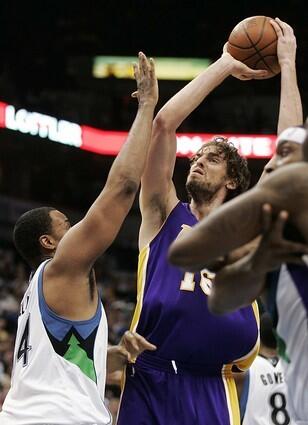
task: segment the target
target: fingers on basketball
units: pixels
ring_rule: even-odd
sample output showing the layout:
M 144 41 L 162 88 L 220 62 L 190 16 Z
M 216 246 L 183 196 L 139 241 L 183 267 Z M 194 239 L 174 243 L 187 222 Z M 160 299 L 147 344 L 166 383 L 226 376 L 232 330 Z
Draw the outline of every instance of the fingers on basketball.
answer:
M 268 74 L 261 77 L 262 78 L 268 78 L 272 77 L 280 72 L 280 68 L 277 55 L 277 44 L 278 36 L 273 24 L 271 22 L 271 18 L 263 16 L 254 16 L 246 19 L 242 21 L 234 28 L 229 37 L 227 51 L 236 59 L 246 64 L 249 68 L 257 70 L 258 69 L 267 70 Z M 275 23 L 279 26 L 278 22 Z M 282 33 L 280 26 L 279 28 Z

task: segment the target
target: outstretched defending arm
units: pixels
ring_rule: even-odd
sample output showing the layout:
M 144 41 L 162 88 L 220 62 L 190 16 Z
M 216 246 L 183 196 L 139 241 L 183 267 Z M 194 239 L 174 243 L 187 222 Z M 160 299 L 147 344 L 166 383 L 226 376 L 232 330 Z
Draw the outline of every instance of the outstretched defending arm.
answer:
M 152 140 L 149 151 L 148 159 L 142 181 L 142 187 L 140 199 L 142 219 L 139 244 L 142 249 L 155 235 L 166 218 L 178 201 L 172 179 L 176 156 L 176 137 L 175 132 L 180 125 L 200 104 L 208 95 L 230 75 L 243 80 L 248 80 L 254 78 L 260 78 L 265 75 L 266 71 L 252 70 L 242 63 L 237 61 L 225 51 L 221 58 L 211 65 L 169 100 L 159 112 L 154 120 Z
M 56 305 L 59 297 L 66 291 L 71 292 L 74 285 L 86 281 L 94 262 L 109 246 L 116 236 L 132 204 L 138 189 L 146 158 L 151 135 L 154 110 L 158 99 L 158 89 L 153 60 L 148 61 L 144 54 L 139 53 L 139 65 L 135 64 L 134 69 L 138 89 L 137 94 L 139 105 L 137 114 L 127 140 L 114 162 L 103 190 L 89 210 L 84 219 L 70 229 L 61 240 L 57 248 L 54 258 L 46 265 L 44 284 L 44 291 L 47 303 L 51 306 Z M 64 291 L 59 295 L 55 294 L 57 290 Z

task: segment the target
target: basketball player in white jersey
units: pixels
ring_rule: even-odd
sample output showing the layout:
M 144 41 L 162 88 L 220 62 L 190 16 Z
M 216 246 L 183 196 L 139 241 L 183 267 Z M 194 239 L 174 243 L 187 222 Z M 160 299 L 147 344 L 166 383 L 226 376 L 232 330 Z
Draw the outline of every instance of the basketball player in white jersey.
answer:
M 14 228 L 14 241 L 17 249 L 30 266 L 35 270 L 21 304 L 15 348 L 11 388 L 4 403 L 0 418 L 1 425 L 60 425 L 111 424 L 111 417 L 104 404 L 104 392 L 106 373 L 107 335 L 107 322 L 97 290 L 93 268 L 94 261 L 105 251 L 115 238 L 132 204 L 138 189 L 145 162 L 151 135 L 154 110 L 158 99 L 158 90 L 153 60 L 148 61 L 143 53 L 139 53 L 139 64 L 133 67 L 138 88 L 134 95 L 139 101 L 138 111 L 127 141 L 114 162 L 103 190 L 82 221 L 71 227 L 65 215 L 56 209 L 44 207 L 29 211 L 20 217 Z M 148 349 L 156 348 L 148 344 Z
M 260 350 L 258 355 L 250 368 L 241 380 L 240 402 L 242 425 L 292 425 L 293 423 L 288 410 L 288 399 L 287 390 L 281 365 L 281 361 L 277 357 L 276 342 L 271 319 L 268 313 L 263 313 L 260 319 Z
M 213 260 L 250 241 L 263 230 L 264 234 L 257 249 L 233 264 L 225 266 L 217 273 L 209 302 L 213 312 L 220 313 L 232 311 L 249 303 L 264 291 L 266 280 L 268 284 L 268 307 L 277 323 L 278 348 L 289 391 L 289 408 L 296 425 L 308 425 L 308 369 L 307 365 L 308 353 L 308 268 L 307 264 L 308 246 L 308 131 L 302 127 L 291 127 L 281 133 L 278 139 L 276 156 L 270 162 L 270 168 L 274 171 L 257 186 L 219 209 L 176 242 L 170 252 L 170 258 L 173 263 L 186 269 L 193 270 L 205 267 L 210 267 Z M 286 237 L 296 239 L 296 242 L 285 239 L 284 226 L 286 233 Z M 220 239 L 224 241 L 223 245 L 219 244 Z

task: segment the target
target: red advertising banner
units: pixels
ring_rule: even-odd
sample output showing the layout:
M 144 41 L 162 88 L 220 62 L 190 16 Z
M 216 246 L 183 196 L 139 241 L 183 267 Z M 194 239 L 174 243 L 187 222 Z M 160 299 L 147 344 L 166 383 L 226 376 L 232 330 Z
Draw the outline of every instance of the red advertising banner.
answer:
M 109 155 L 116 156 L 127 137 L 128 133 L 119 131 L 108 131 L 78 124 L 46 115 L 21 109 L 16 110 L 13 106 L 0 101 L 0 127 L 50 140 L 51 141 L 72 146 L 102 155 Z M 275 147 L 276 135 L 221 134 L 205 133 L 179 133 L 177 136 L 177 156 L 182 157 L 191 157 L 203 144 L 212 139 L 213 136 L 221 135 L 228 138 L 239 150 L 240 154 L 248 158 L 270 158 L 275 151 Z

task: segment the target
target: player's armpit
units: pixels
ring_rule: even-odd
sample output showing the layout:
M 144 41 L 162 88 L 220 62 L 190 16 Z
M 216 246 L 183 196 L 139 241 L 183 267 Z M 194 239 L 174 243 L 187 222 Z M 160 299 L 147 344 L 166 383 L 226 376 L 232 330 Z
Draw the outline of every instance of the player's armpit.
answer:
M 163 224 L 179 201 L 176 195 L 174 186 L 172 181 L 169 182 L 169 190 L 162 193 L 152 193 L 151 198 L 147 196 L 145 200 L 144 194 L 147 188 L 141 188 L 140 204 L 142 219 L 139 234 L 139 250 L 151 242 L 156 235 Z

